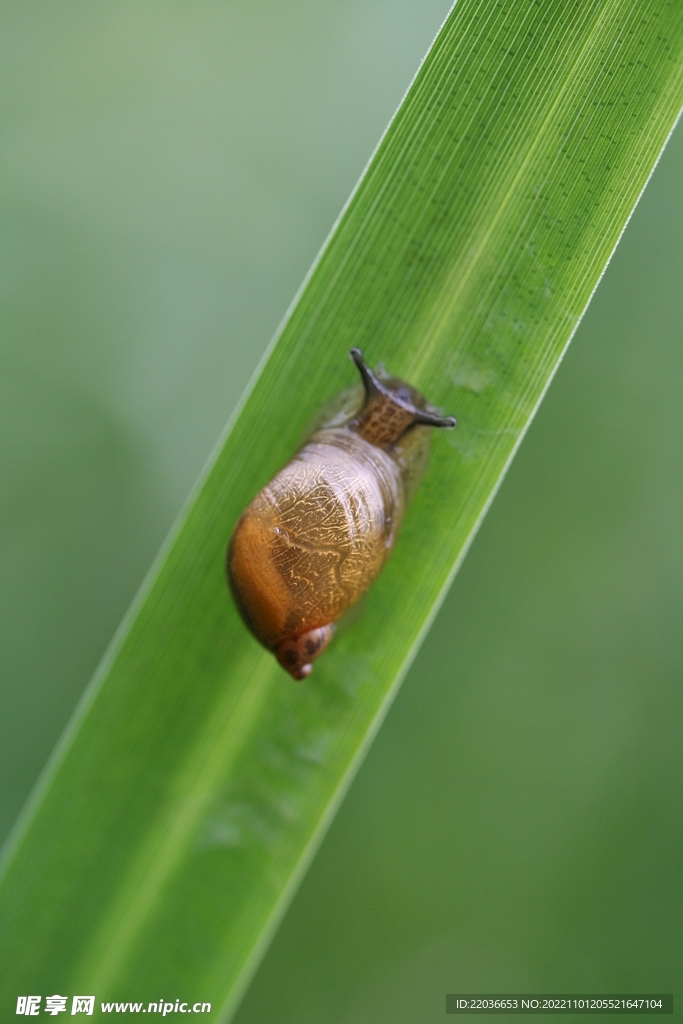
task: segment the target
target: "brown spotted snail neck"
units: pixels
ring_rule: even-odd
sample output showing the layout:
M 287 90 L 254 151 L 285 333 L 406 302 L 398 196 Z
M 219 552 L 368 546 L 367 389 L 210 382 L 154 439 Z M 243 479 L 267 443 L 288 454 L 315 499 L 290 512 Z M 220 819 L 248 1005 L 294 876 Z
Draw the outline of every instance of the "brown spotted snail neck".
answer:
M 368 442 L 386 450 L 395 445 L 410 428 L 418 424 L 443 428 L 454 428 L 457 422 L 454 417 L 441 417 L 427 410 L 425 400 L 415 389 L 401 381 L 395 380 L 384 383 L 378 379 L 364 360 L 360 349 L 354 347 L 349 353 L 360 372 L 365 391 L 365 401 L 362 410 L 348 425 L 348 429 L 356 432 Z
M 252 501 L 236 525 L 227 551 L 227 580 L 241 614 L 249 629 L 295 679 L 304 679 L 312 670 L 312 663 L 331 641 L 336 621 L 371 587 L 391 552 L 406 507 L 427 467 L 431 427 L 454 428 L 457 420 L 439 415 L 417 390 L 399 379 L 376 375 L 364 361 L 360 350 L 355 348 L 349 353 L 360 372 L 365 394 L 359 410 L 357 399 L 346 415 L 330 415 L 289 462 Z

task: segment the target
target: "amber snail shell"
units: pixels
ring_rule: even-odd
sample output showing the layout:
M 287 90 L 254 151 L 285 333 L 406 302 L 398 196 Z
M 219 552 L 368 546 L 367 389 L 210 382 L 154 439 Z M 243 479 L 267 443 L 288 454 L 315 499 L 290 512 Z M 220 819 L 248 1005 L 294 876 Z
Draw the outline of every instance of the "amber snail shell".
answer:
M 260 491 L 239 519 L 228 547 L 227 572 L 230 588 L 247 627 L 296 680 L 310 675 L 312 663 L 330 643 L 336 622 L 370 587 L 389 557 L 407 504 L 426 465 L 431 427 L 456 427 L 456 419 L 437 415 L 419 392 L 402 381 L 371 370 L 356 347 L 350 354 L 360 373 L 364 391 L 362 404 L 356 399 L 350 412 L 343 408 L 327 418 L 279 473 Z

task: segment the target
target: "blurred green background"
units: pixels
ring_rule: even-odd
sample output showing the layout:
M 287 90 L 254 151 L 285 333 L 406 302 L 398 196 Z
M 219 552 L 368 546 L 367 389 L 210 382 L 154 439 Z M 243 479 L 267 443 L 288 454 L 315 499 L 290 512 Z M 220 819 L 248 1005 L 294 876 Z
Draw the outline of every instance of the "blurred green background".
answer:
M 536 420 L 417 661 L 237 1015 L 239 1024 L 430 1022 L 443 1019 L 445 991 L 677 991 L 682 950 L 680 785 L 683 568 L 682 498 L 683 128 L 674 135 Z M 309 0 L 86 3 L 68 0 L 50 6 L 27 0 L 0 6 L 0 321 L 0 672 L 0 830 L 6 835 L 231 410 L 449 7 L 444 0 Z

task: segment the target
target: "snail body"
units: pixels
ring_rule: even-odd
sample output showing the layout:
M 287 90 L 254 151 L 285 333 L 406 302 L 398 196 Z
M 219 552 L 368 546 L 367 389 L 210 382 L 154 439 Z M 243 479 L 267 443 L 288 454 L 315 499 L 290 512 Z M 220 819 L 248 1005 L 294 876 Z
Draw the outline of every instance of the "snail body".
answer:
M 296 680 L 311 673 L 313 663 L 332 639 L 335 621 L 366 592 L 381 570 L 393 547 L 406 505 L 418 482 L 428 454 L 429 426 L 454 427 L 455 419 L 436 415 L 417 391 L 396 378 L 379 379 L 364 362 L 359 349 L 350 352 L 361 374 L 364 387 L 363 406 L 337 412 L 314 433 L 290 461 L 252 501 L 236 525 L 228 548 L 227 571 L 229 584 L 245 623 L 255 636 Z

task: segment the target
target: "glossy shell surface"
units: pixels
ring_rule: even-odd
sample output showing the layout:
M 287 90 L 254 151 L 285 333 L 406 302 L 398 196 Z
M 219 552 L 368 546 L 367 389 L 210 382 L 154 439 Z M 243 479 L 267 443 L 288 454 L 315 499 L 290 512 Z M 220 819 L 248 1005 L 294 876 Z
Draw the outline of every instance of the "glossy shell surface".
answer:
M 382 450 L 349 431 L 333 430 L 318 432 L 254 499 L 239 521 L 231 545 L 230 570 L 242 612 L 258 639 L 271 650 L 284 639 L 335 621 L 366 591 L 381 569 L 392 546 L 403 509 L 403 489 L 399 466 Z

